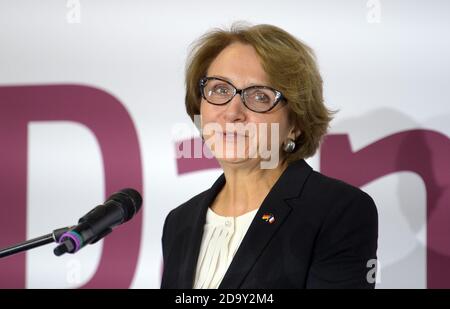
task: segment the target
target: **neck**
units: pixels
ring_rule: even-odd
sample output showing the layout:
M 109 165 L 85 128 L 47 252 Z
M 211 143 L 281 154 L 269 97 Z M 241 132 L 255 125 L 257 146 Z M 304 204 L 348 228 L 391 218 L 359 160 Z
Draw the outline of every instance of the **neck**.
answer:
M 222 216 L 238 216 L 258 208 L 261 204 L 275 183 L 287 167 L 287 162 L 279 163 L 277 167 L 273 169 L 261 169 L 259 163 L 253 162 L 242 164 L 230 164 L 226 162 L 221 162 L 226 180 L 225 184 L 211 207 L 213 211 Z

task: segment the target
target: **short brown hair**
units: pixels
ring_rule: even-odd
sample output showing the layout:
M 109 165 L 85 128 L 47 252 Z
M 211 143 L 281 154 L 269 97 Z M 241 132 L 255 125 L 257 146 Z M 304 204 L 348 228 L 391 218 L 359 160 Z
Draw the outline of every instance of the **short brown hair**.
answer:
M 201 95 L 199 88 L 199 80 L 206 75 L 209 66 L 222 50 L 232 43 L 239 42 L 253 46 L 260 57 L 262 65 L 272 86 L 282 92 L 288 103 L 290 119 L 301 132 L 296 141 L 296 147 L 293 153 L 288 153 L 285 159 L 289 162 L 313 156 L 319 146 L 321 138 L 326 134 L 333 112 L 326 108 L 323 101 L 322 79 L 318 70 L 313 50 L 308 46 L 287 32 L 273 25 L 262 24 L 253 26 L 238 23 L 234 23 L 229 30 L 216 28 L 200 37 L 193 45 L 187 61 L 185 81 L 186 85 L 186 94 L 185 101 L 187 113 L 193 121 L 195 115 L 200 114 Z

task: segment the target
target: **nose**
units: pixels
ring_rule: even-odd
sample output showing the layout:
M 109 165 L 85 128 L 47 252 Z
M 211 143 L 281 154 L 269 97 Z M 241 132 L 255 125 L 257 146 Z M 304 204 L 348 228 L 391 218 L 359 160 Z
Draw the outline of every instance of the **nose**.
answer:
M 246 117 L 245 113 L 246 109 L 243 103 L 241 95 L 238 92 L 226 106 L 226 110 L 224 112 L 224 117 L 226 121 L 231 123 L 244 121 Z

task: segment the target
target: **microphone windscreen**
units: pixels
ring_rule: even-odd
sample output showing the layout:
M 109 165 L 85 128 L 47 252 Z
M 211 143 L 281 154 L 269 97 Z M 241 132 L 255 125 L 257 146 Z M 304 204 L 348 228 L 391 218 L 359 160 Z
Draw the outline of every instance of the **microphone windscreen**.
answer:
M 127 188 L 119 191 L 111 195 L 107 200 L 112 200 L 120 204 L 122 208 L 126 213 L 124 221 L 125 222 L 129 220 L 140 210 L 142 203 L 142 198 L 139 192 L 131 188 Z

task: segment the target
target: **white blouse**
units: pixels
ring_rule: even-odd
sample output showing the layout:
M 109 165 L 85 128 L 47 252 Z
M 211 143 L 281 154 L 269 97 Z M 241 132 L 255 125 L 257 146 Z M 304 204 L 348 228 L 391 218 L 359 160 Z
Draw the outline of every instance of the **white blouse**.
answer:
M 208 208 L 200 250 L 196 271 L 194 286 L 195 289 L 214 289 L 218 288 L 230 264 L 258 209 L 246 213 L 237 217 L 226 217 L 218 215 Z

